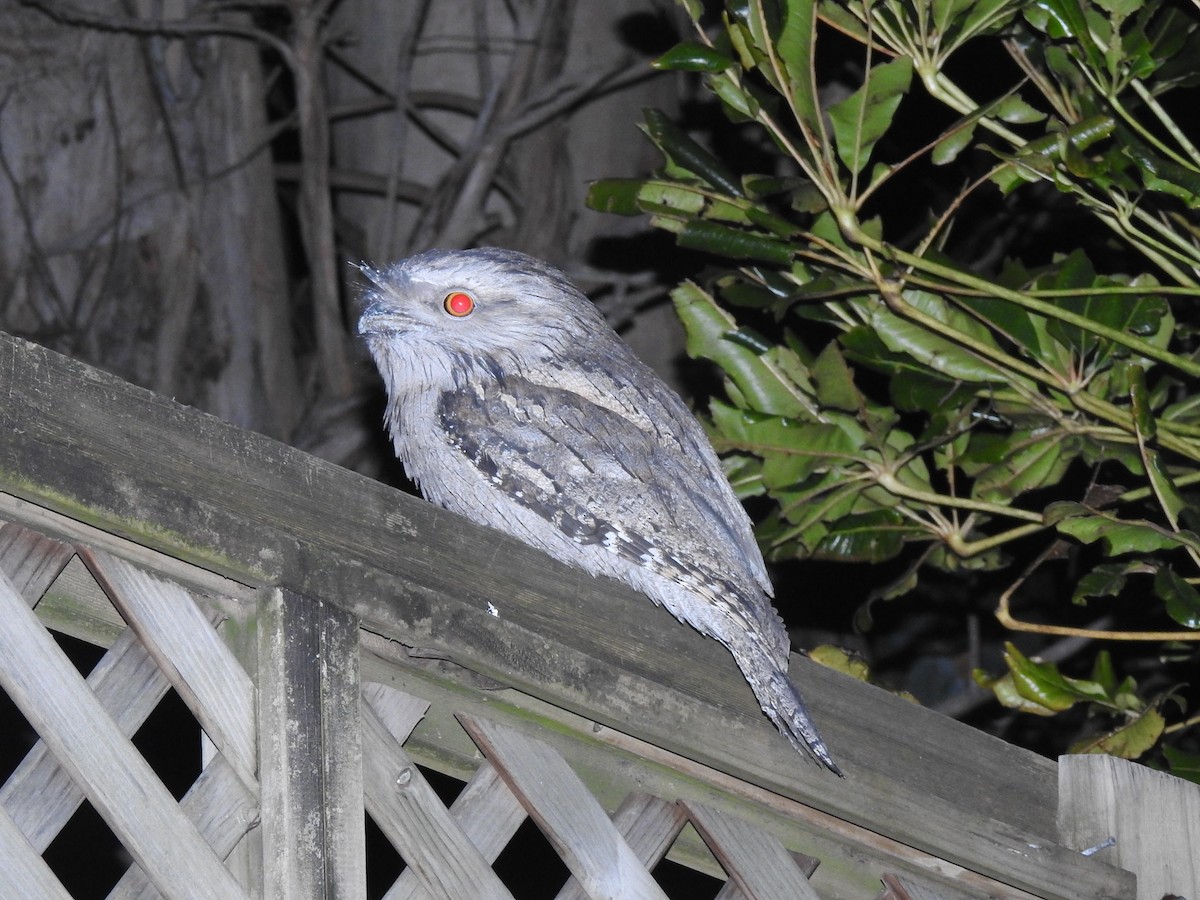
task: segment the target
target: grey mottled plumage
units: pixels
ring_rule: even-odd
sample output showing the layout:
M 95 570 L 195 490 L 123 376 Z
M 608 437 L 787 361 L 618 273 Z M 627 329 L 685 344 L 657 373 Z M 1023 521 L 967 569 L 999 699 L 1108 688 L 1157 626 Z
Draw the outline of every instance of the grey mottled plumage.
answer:
M 483 524 L 511 534 L 569 564 L 625 582 L 731 651 L 765 712 L 797 748 L 806 749 L 833 771 L 838 771 L 787 673 L 789 647 L 786 632 L 770 603 L 772 589 L 748 519 L 729 486 L 705 434 L 677 395 L 631 353 L 594 307 L 559 271 L 525 254 L 493 248 L 453 252 L 429 251 L 382 270 L 362 269 L 373 283 L 359 324 L 390 395 L 386 418 L 398 456 L 427 499 Z

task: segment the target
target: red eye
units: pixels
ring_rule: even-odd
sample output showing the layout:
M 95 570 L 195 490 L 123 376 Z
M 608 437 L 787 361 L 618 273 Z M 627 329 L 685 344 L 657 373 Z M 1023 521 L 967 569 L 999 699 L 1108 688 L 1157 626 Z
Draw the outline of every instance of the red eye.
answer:
M 470 294 L 460 291 L 455 291 L 448 294 L 445 298 L 443 304 L 445 311 L 452 316 L 460 318 L 470 315 L 475 307 L 475 301 Z

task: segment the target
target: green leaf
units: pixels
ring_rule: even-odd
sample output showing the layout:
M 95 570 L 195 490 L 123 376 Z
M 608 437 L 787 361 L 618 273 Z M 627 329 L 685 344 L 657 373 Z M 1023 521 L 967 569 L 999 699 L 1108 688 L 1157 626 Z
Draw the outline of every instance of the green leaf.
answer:
M 644 212 L 687 218 L 694 217 L 705 212 L 709 202 L 704 192 L 698 185 L 664 181 L 647 181 L 637 190 L 636 203 Z
M 677 45 L 652 62 L 654 68 L 664 70 L 703 72 L 720 72 L 734 64 L 734 60 L 710 46 L 693 42 L 684 42 Z
M 685 282 L 670 294 L 687 334 L 687 352 L 691 357 L 711 359 L 723 370 L 754 409 L 771 414 L 791 417 L 812 416 L 811 385 L 798 382 L 788 375 L 772 355 L 757 353 L 726 339 L 726 335 L 737 330 L 737 322 L 715 302 L 713 297 L 691 282 Z
M 724 335 L 725 339 L 741 345 L 759 355 L 764 354 L 774 346 L 766 338 L 756 331 L 746 326 L 742 326 L 735 330 L 728 332 Z
M 1143 454 L 1146 472 L 1156 496 L 1172 528 L 1178 530 L 1181 517 L 1188 508 L 1188 504 L 1176 486 L 1160 454 L 1147 448 Z
M 844 333 L 840 339 L 848 357 L 854 362 L 889 376 L 889 395 L 898 408 L 907 411 L 931 411 L 974 394 L 974 388 L 959 381 L 943 376 L 905 354 L 893 352 L 887 348 L 874 330 L 866 326 L 855 326 Z
M 1059 482 L 1076 454 L 1076 449 L 1065 433 L 1058 430 L 1039 429 L 1002 433 L 974 431 L 962 460 L 963 470 L 975 477 L 973 494 L 976 498 L 991 502 L 1007 502 L 1025 492 Z
M 1126 563 L 1105 563 L 1099 565 L 1078 580 L 1071 601 L 1076 604 L 1084 604 L 1090 598 L 1115 597 L 1123 590 L 1129 574 L 1143 569 L 1145 565 L 1140 562 L 1130 562 Z
M 713 422 L 719 435 L 713 443 L 721 450 L 732 447 L 755 454 L 763 459 L 762 478 L 768 489 L 792 487 L 807 479 L 815 472 L 844 466 L 855 461 L 859 444 L 853 435 L 836 426 L 737 409 L 714 399 L 710 406 Z
M 1131 15 L 1144 5 L 1145 0 L 1094 0 L 1095 4 L 1119 19 L 1124 19 Z
M 1083 11 L 1078 0 L 1036 0 L 1033 5 L 1044 10 L 1051 15 L 1047 23 L 1047 33 L 1054 38 L 1073 38 L 1082 50 L 1089 65 L 1097 73 L 1104 73 L 1107 69 L 1106 62 L 1102 53 L 1093 40 Z
M 761 474 L 762 460 L 749 454 L 728 453 L 721 457 L 722 468 L 735 493 L 739 500 L 744 500 L 750 497 L 760 496 L 766 493 Z
M 959 22 L 956 30 L 957 34 L 972 35 L 978 30 L 985 28 L 992 30 L 998 29 L 1008 22 L 1015 14 L 1021 3 L 1010 0 L 975 0 L 970 5 L 967 15 Z
M 1132 416 L 1140 455 L 1153 492 L 1172 529 L 1178 530 L 1181 516 L 1187 508 L 1187 503 L 1176 485 L 1159 452 L 1148 446 L 1147 441 L 1154 438 L 1157 432 L 1157 420 L 1154 415 L 1152 404 L 1146 384 L 1144 370 L 1133 362 L 1125 367 L 1129 381 Z
M 1064 711 L 1080 701 L 1104 701 L 1108 699 L 1102 687 L 1094 682 L 1070 678 L 1061 674 L 1054 663 L 1036 662 L 1025 657 L 1010 643 L 1006 643 L 1004 657 L 1013 678 L 1014 687 L 1019 695 L 1025 699 L 1054 712 Z
M 861 19 L 848 9 L 837 3 L 822 4 L 820 12 L 821 18 L 838 30 L 845 34 L 853 37 L 862 43 L 866 43 L 870 39 L 866 27 Z
M 758 445 L 747 448 L 764 453 L 763 478 L 768 490 L 791 488 L 804 482 L 814 474 L 851 466 L 855 462 L 857 446 L 846 432 L 834 426 L 805 423 L 802 434 L 793 437 L 798 442 L 787 449 L 769 450 Z
M 862 87 L 848 98 L 829 107 L 828 114 L 833 124 L 834 136 L 839 158 L 850 171 L 857 174 L 864 168 L 876 143 L 889 129 L 894 115 L 903 96 L 909 90 L 913 68 L 910 57 L 902 56 L 874 67 L 870 70 Z
M 857 414 L 865 405 L 865 400 L 855 385 L 853 375 L 836 343 L 830 341 L 812 366 L 812 374 L 816 383 L 817 397 L 822 406 Z
M 1200 629 L 1200 594 L 1193 586 L 1166 565 L 1158 570 L 1154 579 L 1154 593 L 1164 601 L 1167 613 L 1175 621 L 1189 629 Z
M 1137 717 L 1106 733 L 1077 742 L 1070 747 L 1068 752 L 1076 754 L 1085 753 L 1097 753 L 1106 754 L 1126 759 L 1137 759 L 1153 747 L 1162 735 L 1166 724 L 1160 712 L 1152 707 L 1148 707 Z
M 903 549 L 906 536 L 921 537 L 925 533 L 893 509 L 878 509 L 867 513 L 848 516 L 837 521 L 831 525 L 828 534 L 822 539 L 813 552 L 814 558 L 844 562 L 880 563 L 898 556 Z
M 808 658 L 821 665 L 842 673 L 862 682 L 867 682 L 869 677 L 869 670 L 867 665 L 860 657 L 852 655 L 843 649 L 835 646 L 826 644 L 818 646 L 804 653 Z
M 924 327 L 894 314 L 880 303 L 872 310 L 869 323 L 886 347 L 893 352 L 904 353 L 925 365 L 936 374 L 940 374 L 954 380 L 1000 383 L 1007 381 L 1007 376 L 991 364 L 957 343 L 933 333 Z
M 832 470 L 817 475 L 805 483 L 789 489 L 774 492 L 780 503 L 780 514 L 794 527 L 792 532 L 800 532 L 806 553 L 819 542 L 828 531 L 826 524 L 850 514 L 865 488 L 865 484 L 856 482 L 847 483 L 843 471 Z
M 640 215 L 644 212 L 637 202 L 639 191 L 648 181 L 644 179 L 611 178 L 594 181 L 589 185 L 585 200 L 588 207 L 596 211 L 628 216 Z
M 1097 275 L 1083 251 L 1078 249 L 1056 261 L 1053 273 L 1038 279 L 1036 285 L 1041 288 L 1081 290 L 1093 289 L 1095 291 L 1077 296 L 1052 298 L 1054 305 L 1090 319 L 1099 325 L 1141 337 L 1156 334 L 1168 312 L 1166 301 L 1153 293 L 1153 287 L 1149 285 L 1146 295 L 1112 295 L 1103 290 L 1118 283 L 1114 279 Z M 1054 319 L 1047 327 L 1048 333 L 1070 349 L 1081 360 L 1093 355 L 1091 368 L 1096 369 L 1107 362 L 1117 349 L 1107 338 L 1101 338 L 1083 326 L 1071 325 Z
M 942 36 L 950 30 L 951 23 L 965 11 L 976 4 L 976 0 L 932 0 L 931 6 L 935 31 Z
M 1106 695 L 1110 697 L 1115 696 L 1117 689 L 1117 678 L 1113 665 L 1111 655 L 1108 650 L 1101 650 L 1097 655 L 1093 664 L 1092 680 L 1103 688 Z
M 904 353 L 928 367 L 936 374 L 963 382 L 988 382 L 1001 385 L 1006 379 L 1003 372 L 959 344 L 937 335 L 920 325 L 901 318 L 881 305 L 871 312 L 870 324 L 888 349 L 898 353 Z
M 975 392 L 974 388 L 961 382 L 947 380 L 926 372 L 900 371 L 892 377 L 888 386 L 890 399 L 897 409 L 906 412 L 920 411 L 934 413 L 946 409 L 960 409 L 971 400 Z
M 992 678 L 983 669 L 975 669 L 972 673 L 974 679 L 979 686 L 992 691 L 1001 705 L 1007 708 L 1044 717 L 1056 715 L 1060 710 L 1050 708 L 1022 696 L 1017 689 L 1013 675 L 1009 672 L 998 678 Z
M 1054 526 L 1059 532 L 1073 537 L 1085 544 L 1102 541 L 1107 555 L 1111 556 L 1126 553 L 1149 553 L 1186 547 L 1200 550 L 1200 538 L 1190 532 L 1172 533 L 1151 522 L 1143 520 L 1122 520 L 1109 513 L 1098 511 L 1076 502 L 1060 501 L 1048 505 L 1044 514 L 1046 524 Z
M 1196 209 L 1200 204 L 1200 173 L 1163 158 L 1136 144 L 1129 144 L 1123 148 L 1123 152 L 1136 163 L 1139 174 L 1147 190 L 1162 192 L 1180 199 L 1190 208 Z
M 724 103 L 727 113 L 732 120 L 737 122 L 755 119 L 761 108 L 759 101 L 752 92 L 745 87 L 739 78 L 728 71 L 707 76 L 706 80 L 713 93 Z
M 1041 329 L 1035 323 L 1034 317 L 1027 311 L 1016 304 L 1004 299 L 986 296 L 964 297 L 955 298 L 957 303 L 973 312 L 1006 338 L 1015 346 L 1035 358 L 1039 357 L 1042 343 Z
M 733 259 L 746 259 L 757 260 L 781 266 L 790 265 L 794 249 L 790 244 L 752 232 L 711 221 L 693 219 L 680 223 L 676 220 L 655 216 L 651 223 L 674 232 L 679 246 Z
M 1124 366 L 1129 380 L 1132 417 L 1136 435 L 1142 441 L 1153 439 L 1157 432 L 1157 423 L 1151 407 L 1146 386 L 1144 370 L 1136 364 L 1130 363 Z
M 1039 279 L 1035 283 L 1038 288 L 1049 288 L 1059 290 L 1078 290 L 1091 287 L 1096 283 L 1096 273 L 1090 261 L 1082 250 L 1077 249 L 1067 256 L 1056 260 L 1054 272 Z M 1048 333 L 1061 343 L 1070 348 L 1077 358 L 1083 358 L 1096 346 L 1097 340 L 1094 334 L 1080 327 L 1055 320 L 1048 324 Z M 1095 294 L 1076 297 L 1060 297 L 1051 300 L 1056 305 L 1086 316 L 1094 301 L 1101 300 Z
M 998 103 L 995 109 L 995 115 L 1003 121 L 1014 124 L 1028 124 L 1044 120 L 1047 115 L 1033 107 L 1016 94 L 1004 98 Z
M 969 146 L 974 136 L 976 124 L 972 123 L 953 129 L 936 143 L 931 154 L 931 161 L 936 165 L 946 165 L 958 158 L 961 152 Z
M 782 0 L 782 17 L 775 49 L 785 72 L 788 93 L 799 119 L 810 132 L 817 132 L 820 113 L 820 104 L 813 72 L 812 47 L 815 36 L 817 21 L 817 3 L 813 0 Z
M 740 181 L 724 163 L 700 145 L 675 124 L 660 110 L 648 108 L 644 110 L 644 123 L 641 127 L 659 149 L 680 168 L 695 175 L 712 186 L 732 196 L 742 196 Z
M 1161 750 L 1170 767 L 1171 774 L 1196 783 L 1200 783 L 1200 754 L 1186 752 L 1175 747 L 1165 746 Z

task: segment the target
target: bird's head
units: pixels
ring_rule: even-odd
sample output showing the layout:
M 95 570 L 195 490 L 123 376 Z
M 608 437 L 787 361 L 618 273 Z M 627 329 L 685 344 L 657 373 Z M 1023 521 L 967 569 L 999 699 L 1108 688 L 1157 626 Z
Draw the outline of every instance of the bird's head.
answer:
M 456 251 L 428 251 L 382 269 L 359 266 L 372 284 L 363 294 L 364 308 L 358 326 L 382 371 L 387 363 L 403 367 L 402 381 L 416 377 L 446 386 L 447 379 L 457 384 L 481 367 L 497 374 L 537 366 L 542 362 L 560 358 L 583 341 L 617 339 L 593 305 L 557 270 L 523 253 L 495 248 Z

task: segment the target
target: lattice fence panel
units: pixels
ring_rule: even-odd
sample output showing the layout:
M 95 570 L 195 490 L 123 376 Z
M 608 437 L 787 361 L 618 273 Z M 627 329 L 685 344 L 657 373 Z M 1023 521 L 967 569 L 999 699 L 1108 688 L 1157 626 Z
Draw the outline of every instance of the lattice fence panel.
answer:
M 337 830 L 361 828 L 365 809 L 406 866 L 384 898 L 513 898 L 493 866 L 527 820 L 534 822 L 570 873 L 558 898 L 667 898 L 654 872 L 690 823 L 728 875 L 719 900 L 821 897 L 811 879 L 819 860 L 788 850 L 771 832 L 706 803 L 631 791 L 611 817 L 558 749 L 530 734 L 474 713 L 456 716 L 484 760 L 452 804 L 443 803 L 405 746 L 431 704 L 417 695 L 378 683 L 359 684 L 357 663 L 338 667 L 321 658 L 322 641 L 295 632 L 329 627 L 318 601 L 271 589 L 259 593 L 259 669 L 264 669 L 266 619 L 286 609 L 280 632 L 304 652 L 279 656 L 271 680 L 261 671 L 259 689 L 220 635 L 221 605 L 105 551 L 56 541 L 9 523 L 0 533 L 0 684 L 41 737 L 0 788 L 0 896 L 59 898 L 69 896 L 41 855 L 87 799 L 135 861 L 109 895 L 113 898 L 249 898 L 275 894 L 288 873 L 271 875 L 269 862 L 231 869 L 224 863 L 265 816 L 263 771 L 287 772 L 291 759 L 273 759 L 279 736 L 266 735 L 268 726 L 315 729 L 314 739 L 361 749 L 361 783 L 325 769 L 310 778 L 353 785 L 353 797 L 334 793 L 351 807 L 330 817 L 327 810 L 293 810 L 292 822 L 320 815 Z M 76 555 L 127 626 L 86 678 L 80 675 L 33 610 Z M 181 800 L 176 802 L 130 739 L 173 688 L 216 750 Z M 296 685 L 293 664 L 335 674 L 319 687 L 344 708 L 347 695 L 361 700 L 348 708 L 359 733 L 327 734 L 318 709 L 309 722 L 289 717 L 323 702 L 287 706 L 281 717 L 264 716 L 258 691 L 289 690 Z M 335 852 L 317 848 L 329 856 L 328 883 L 306 882 L 306 896 L 362 897 L 362 886 L 338 883 L 362 878 L 364 865 L 338 867 Z M 879 900 L 958 900 L 896 875 L 885 875 L 875 895 Z M 362 847 L 361 832 L 348 838 L 323 832 L 323 839 L 344 848 Z M 305 834 L 279 831 L 293 853 L 303 857 Z M 354 654 L 354 620 L 336 648 Z M 358 766 L 357 749 L 332 765 Z M 244 844 L 268 855 L 274 852 L 265 840 Z M 331 794 L 315 791 L 313 804 L 327 803 Z M 339 619 L 332 632 L 336 637 L 347 625 Z
M 673 802 L 639 792 L 630 793 L 611 818 L 555 748 L 514 728 L 476 716 L 458 716 L 486 759 L 444 816 L 435 792 L 401 746 L 426 710 L 423 701 L 380 684 L 364 686 L 364 763 L 368 810 L 410 866 L 385 895 L 386 900 L 402 898 L 507 898 L 513 896 L 489 868 L 528 815 L 535 821 L 572 873 L 555 900 L 587 898 L 668 898 L 651 873 L 690 821 L 730 876 L 717 900 L 821 898 L 808 879 L 820 864 L 817 859 L 787 850 L 773 834 L 723 811 L 692 801 Z M 945 895 L 890 874 L 882 882 L 878 900 L 938 900 Z
M 151 576 L 110 555 L 81 548 L 78 553 L 130 625 L 85 680 L 31 610 L 76 550 L 7 523 L 0 533 L 0 684 L 41 738 L 0 789 L 0 804 L 22 840 L 7 841 L 8 852 L 20 855 L 20 864 L 0 869 L 12 897 L 66 895 L 40 855 L 87 797 L 136 863 L 116 887 L 111 897 L 144 896 L 148 885 L 166 897 L 232 900 L 249 895 L 221 861 L 255 822 L 253 685 L 214 632 L 214 622 L 182 587 Z M 208 734 L 216 735 L 229 749 L 210 765 L 178 804 L 130 739 L 173 685 Z

